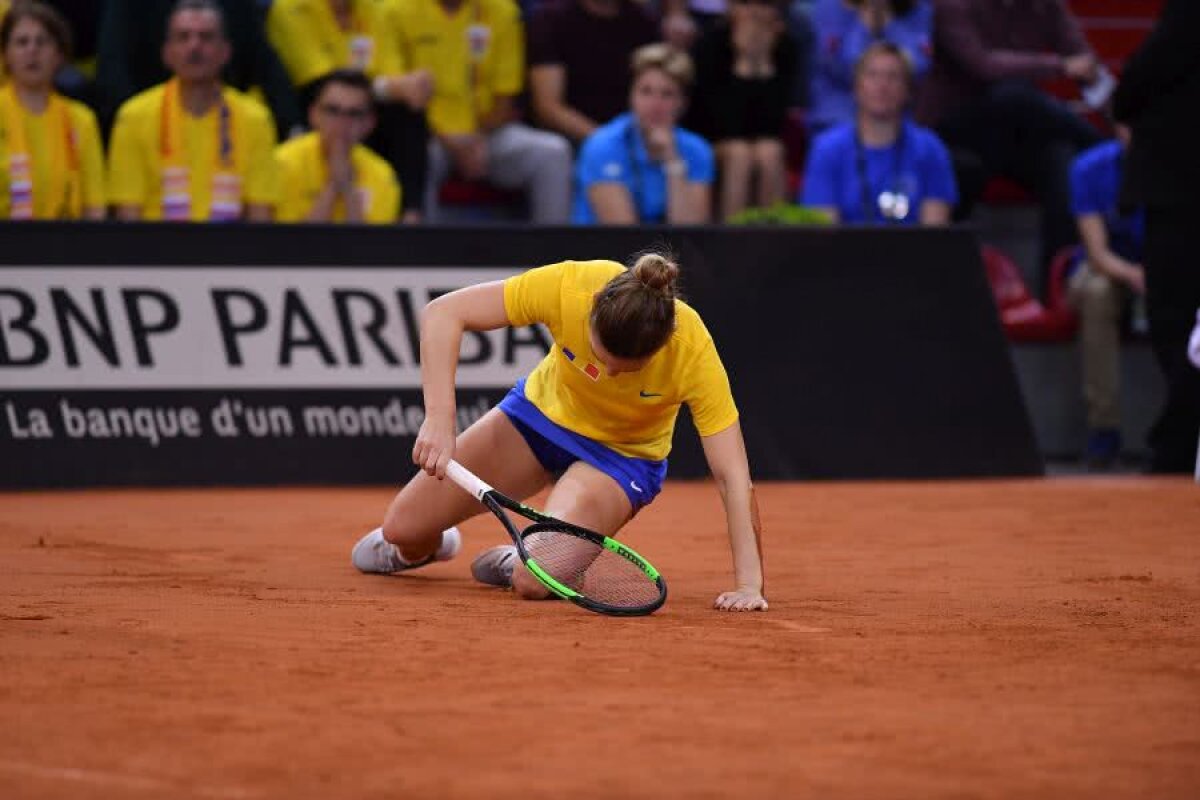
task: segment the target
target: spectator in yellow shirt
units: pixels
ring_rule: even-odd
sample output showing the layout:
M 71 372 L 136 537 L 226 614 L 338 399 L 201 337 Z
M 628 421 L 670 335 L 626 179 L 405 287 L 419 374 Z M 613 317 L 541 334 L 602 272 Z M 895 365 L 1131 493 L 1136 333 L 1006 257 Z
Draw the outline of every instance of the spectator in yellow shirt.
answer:
M 113 131 L 109 162 L 111 199 L 121 220 L 213 221 L 271 221 L 276 194 L 273 152 L 276 131 L 269 113 L 262 105 L 221 83 L 221 71 L 232 54 L 221 10 L 212 0 L 181 0 L 169 19 L 163 57 L 174 77 L 165 83 L 138 94 L 121 106 Z
M 420 201 L 426 177 L 428 130 L 424 113 L 433 91 L 432 77 L 427 69 L 405 70 L 397 39 L 391 34 L 385 0 L 274 0 L 267 19 L 268 35 L 300 93 L 302 102 L 310 107 L 321 78 L 338 69 L 361 70 L 370 79 L 377 102 L 376 125 L 366 144 L 385 158 L 395 170 L 405 188 L 405 219 L 413 222 L 419 217 Z
M 429 175 L 425 195 L 425 215 L 436 222 L 438 189 L 451 170 L 468 179 L 486 179 L 500 187 L 524 189 L 529 198 L 533 222 L 566 223 L 570 212 L 571 150 L 565 137 L 518 123 L 514 100 L 523 87 L 524 43 L 518 8 L 511 0 L 385 0 L 390 3 L 391 21 L 407 69 L 426 70 L 433 76 L 433 93 L 428 112 L 433 135 L 429 152 Z
M 54 92 L 54 76 L 70 54 L 70 30 L 63 18 L 50 7 L 37 2 L 20 4 L 0 21 L 0 60 L 12 80 L 0 87 L 0 201 L 0 218 L 14 220 L 49 219 L 103 219 L 106 209 L 103 157 L 97 123 L 91 110 Z
M 400 200 L 400 186 L 389 164 L 361 144 L 375 122 L 370 81 L 361 72 L 338 69 L 321 80 L 309 111 L 309 120 L 313 132 L 280 145 L 276 151 L 279 174 L 280 194 L 276 217 L 280 222 L 341 222 L 386 224 L 396 222 Z

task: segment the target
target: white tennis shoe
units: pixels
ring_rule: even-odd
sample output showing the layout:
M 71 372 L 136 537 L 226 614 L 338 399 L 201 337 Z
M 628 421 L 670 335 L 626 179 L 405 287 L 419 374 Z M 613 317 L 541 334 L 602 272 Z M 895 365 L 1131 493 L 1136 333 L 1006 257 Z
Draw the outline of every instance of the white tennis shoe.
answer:
M 410 564 L 402 558 L 398 548 L 393 544 L 384 539 L 381 528 L 376 528 L 359 540 L 352 550 L 352 565 L 363 573 L 390 574 L 413 569 L 424 566 L 435 561 L 448 561 L 455 557 L 461 549 L 461 534 L 455 526 L 443 531 L 440 546 L 434 554 L 419 562 Z
M 515 567 L 519 560 L 515 545 L 500 545 L 484 551 L 472 561 L 471 570 L 474 579 L 481 583 L 494 586 L 507 587 L 512 585 L 512 575 Z

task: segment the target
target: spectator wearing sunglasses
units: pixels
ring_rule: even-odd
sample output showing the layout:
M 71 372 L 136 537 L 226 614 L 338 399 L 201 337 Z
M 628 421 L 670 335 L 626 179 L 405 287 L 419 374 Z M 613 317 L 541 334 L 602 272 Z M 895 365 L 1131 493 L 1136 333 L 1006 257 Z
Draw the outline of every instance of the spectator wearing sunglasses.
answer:
M 632 59 L 633 83 L 630 93 L 631 110 L 601 127 L 583 143 L 577 164 L 573 221 L 579 224 L 625 224 L 648 223 L 694 224 L 708 222 L 711 214 L 711 187 L 715 174 L 713 151 L 703 138 L 678 126 L 693 76 L 693 63 L 687 54 L 667 44 L 651 44 L 636 50 Z
M 806 120 L 811 131 L 821 132 L 835 125 L 851 122 L 855 114 L 854 83 L 857 65 L 867 47 L 877 41 L 888 41 L 905 53 L 910 65 L 914 83 L 919 82 L 929 68 L 932 49 L 933 10 L 928 0 L 818 0 L 812 12 L 812 24 L 815 40 L 811 78 L 811 106 Z
M 321 80 L 309 110 L 310 133 L 280 145 L 276 150 L 280 187 L 276 218 L 282 222 L 340 222 L 386 224 L 396 222 L 399 213 L 401 189 L 391 165 L 362 144 L 375 124 L 371 82 L 362 72 L 338 69 Z
M 833 127 L 817 137 L 810 151 L 801 198 L 803 204 L 825 210 L 835 222 L 865 224 L 941 225 L 948 223 L 958 196 L 949 154 L 935 133 L 904 118 L 912 77 L 911 67 L 903 51 L 892 43 L 878 42 L 867 47 L 855 70 L 856 121 Z

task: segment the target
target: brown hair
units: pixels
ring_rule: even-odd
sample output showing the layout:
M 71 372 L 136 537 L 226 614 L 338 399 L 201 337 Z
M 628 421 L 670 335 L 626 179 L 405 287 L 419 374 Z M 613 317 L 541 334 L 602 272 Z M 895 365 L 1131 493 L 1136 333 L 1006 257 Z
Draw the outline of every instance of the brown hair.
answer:
M 656 250 L 640 254 L 633 266 L 610 280 L 596 295 L 591 314 L 591 323 L 602 346 L 615 357 L 626 359 L 640 359 L 650 357 L 665 344 L 675 329 L 675 301 L 678 296 L 677 282 L 680 268 L 671 258 Z
M 168 17 L 167 28 L 168 34 L 175 16 L 186 11 L 210 13 L 214 14 L 218 21 L 218 27 L 222 39 L 229 41 L 228 26 L 223 8 L 214 0 L 177 0 Z
M 694 78 L 694 66 L 691 58 L 686 52 L 666 43 L 653 43 L 638 48 L 631 56 L 631 69 L 634 82 L 645 72 L 652 69 L 660 70 L 676 81 L 685 93 L 689 90 Z
M 0 50 L 6 50 L 18 22 L 24 19 L 33 19 L 44 28 L 57 47 L 63 60 L 67 61 L 71 58 L 73 46 L 72 35 L 70 26 L 57 10 L 47 4 L 22 0 L 18 0 L 11 7 L 0 25 Z

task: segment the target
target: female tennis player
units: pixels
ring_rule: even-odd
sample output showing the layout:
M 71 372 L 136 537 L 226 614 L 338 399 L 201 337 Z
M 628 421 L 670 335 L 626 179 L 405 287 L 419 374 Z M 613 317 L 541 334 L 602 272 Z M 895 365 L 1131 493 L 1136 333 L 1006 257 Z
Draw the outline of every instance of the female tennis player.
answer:
M 757 511 L 742 434 L 726 374 L 711 337 L 697 313 L 677 297 L 678 266 L 662 254 L 647 253 L 629 269 L 614 261 L 568 261 L 536 268 L 509 279 L 464 288 L 438 298 L 426 307 L 421 329 L 421 359 L 426 416 L 411 454 L 422 470 L 392 500 L 382 526 L 363 537 L 353 549 L 352 564 L 365 573 L 394 573 L 455 557 L 462 543 L 456 525 L 484 510 L 475 498 L 443 478 L 452 457 L 506 495 L 523 500 L 552 483 L 545 513 L 611 537 L 660 492 L 678 408 L 687 402 L 723 501 L 733 557 L 735 588 L 716 597 L 714 608 L 735 611 L 766 610 Z M 542 323 L 551 331 L 555 347 L 497 406 L 456 438 L 455 372 L 463 332 Z M 544 599 L 550 592 L 520 564 L 512 545 L 485 550 L 472 565 L 473 576 L 485 584 L 511 585 L 523 599 Z

